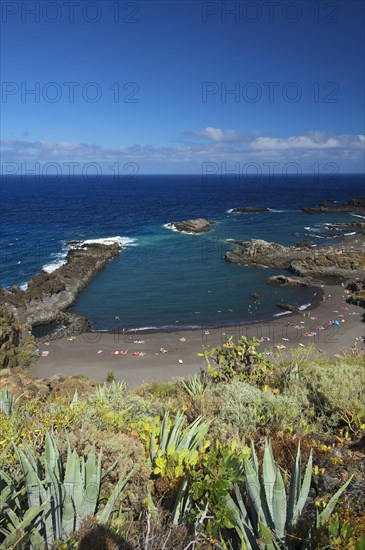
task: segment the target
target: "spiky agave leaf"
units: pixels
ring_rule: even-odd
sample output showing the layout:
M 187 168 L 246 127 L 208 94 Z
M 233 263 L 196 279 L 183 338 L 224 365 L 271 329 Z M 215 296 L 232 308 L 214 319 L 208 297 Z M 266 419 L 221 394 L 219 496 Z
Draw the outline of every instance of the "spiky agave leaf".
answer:
M 295 461 L 293 465 L 290 481 L 288 501 L 287 518 L 287 524 L 289 527 L 293 524 L 293 520 L 295 513 L 296 509 L 296 505 L 299 497 L 301 484 L 301 463 L 300 442 L 299 442 Z
M 176 449 L 178 443 L 183 425 L 184 424 L 185 416 L 183 413 L 177 413 L 171 431 L 170 431 L 166 445 L 166 449 L 171 446 L 175 446 Z
M 22 520 L 17 519 L 16 525 L 13 525 L 14 529 L 7 535 L 3 541 L 0 546 L 0 550 L 7 550 L 19 547 L 20 544 L 24 542 L 30 536 L 30 532 L 34 527 L 35 522 L 40 515 L 44 510 L 46 506 L 46 502 L 44 504 L 30 508 L 27 510 Z
M 234 524 L 234 528 L 240 539 L 242 544 L 242 549 L 253 550 L 261 550 L 261 548 L 257 541 L 254 531 L 250 523 L 246 521 L 245 515 L 243 514 L 241 510 L 230 496 L 231 495 L 227 495 L 226 500 L 226 504 L 228 509 L 231 513 L 233 518 Z
M 310 486 L 312 474 L 312 452 L 311 450 L 307 464 L 303 481 L 299 494 L 298 499 L 294 507 L 294 512 L 292 520 L 292 525 L 295 526 L 301 514 L 308 497 Z
M 188 482 L 188 478 L 184 478 L 180 486 L 178 494 L 176 498 L 175 505 L 172 517 L 172 521 L 173 525 L 178 525 L 183 518 L 186 512 L 186 508 L 185 507 L 187 494 Z
M 0 390 L 0 410 L 2 410 L 6 415 L 10 415 L 12 411 L 14 404 L 14 399 L 13 394 L 6 388 L 4 388 Z
M 252 465 L 257 475 L 258 477 L 259 475 L 259 467 L 258 460 L 256 452 L 253 441 L 251 439 L 251 453 Z
M 190 450 L 196 450 L 199 446 L 206 435 L 208 431 L 211 421 L 203 421 L 203 416 L 198 416 L 191 424 L 186 427 L 183 433 L 180 441 L 177 446 L 177 451 L 181 451 L 182 449 L 187 448 Z
M 270 513 L 271 517 L 273 517 L 273 503 L 272 505 L 274 487 L 276 479 L 276 473 L 277 467 L 276 467 L 272 451 L 271 445 L 266 439 L 265 443 L 265 447 L 263 463 L 263 475 L 264 487 L 267 503 Z
M 93 447 L 89 455 L 85 465 L 85 471 L 84 490 L 81 508 L 81 517 L 84 518 L 95 513 L 96 508 L 100 491 L 101 475 L 101 464 L 102 452 L 100 451 L 97 464 L 96 461 L 95 448 Z
M 353 474 L 344 485 L 333 495 L 324 509 L 317 516 L 316 523 L 318 527 L 322 526 L 325 520 L 329 518 L 338 500 L 342 494 L 346 489 L 353 479 Z
M 18 448 L 16 448 L 17 453 L 21 464 L 24 477 L 25 478 L 28 502 L 29 508 L 32 508 L 34 506 L 38 506 L 46 501 L 47 497 L 46 492 L 39 477 L 37 472 L 34 468 L 34 462 L 33 465 L 26 455 Z
M 51 470 L 50 465 L 45 461 L 45 468 L 46 478 L 49 482 L 48 493 L 50 505 L 52 526 L 53 526 L 54 540 L 62 540 L 62 511 L 63 513 L 62 505 L 65 497 L 65 493 L 63 485 L 59 478 L 57 478 L 55 472 Z M 49 542 L 53 542 L 50 539 Z
M 159 446 L 162 451 L 166 450 L 169 432 L 169 414 L 166 412 L 163 418 L 160 429 L 159 440 Z
M 103 524 L 107 522 L 111 514 L 114 510 L 114 507 L 117 500 L 127 483 L 134 473 L 135 469 L 134 467 L 131 472 L 126 476 L 118 481 L 114 488 L 112 493 L 109 498 L 104 508 L 99 512 L 98 512 L 96 516 L 99 522 Z
M 246 485 L 250 502 L 257 515 L 257 516 L 260 521 L 264 521 L 264 515 L 262 507 L 261 498 L 261 490 L 259 478 L 250 462 L 246 458 L 244 461 L 245 476 L 246 480 Z
M 276 475 L 275 484 L 273 489 L 272 514 L 275 532 L 277 536 L 282 540 L 285 536 L 285 531 L 287 512 L 287 501 L 284 481 L 281 475 L 279 468 L 276 468 Z

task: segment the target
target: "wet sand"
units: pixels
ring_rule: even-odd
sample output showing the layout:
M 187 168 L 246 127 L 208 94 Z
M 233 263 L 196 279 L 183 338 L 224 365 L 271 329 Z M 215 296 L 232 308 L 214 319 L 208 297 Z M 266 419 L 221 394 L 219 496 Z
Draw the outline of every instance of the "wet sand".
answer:
M 356 344 L 359 348 L 364 347 L 364 334 L 365 324 L 362 320 L 364 308 L 345 303 L 347 292 L 342 286 L 323 286 L 324 299 L 317 308 L 294 315 L 283 315 L 271 321 L 257 323 L 187 331 L 143 333 L 132 334 L 90 333 L 40 344 L 41 355 L 31 373 L 40 378 L 46 378 L 59 373 L 70 376 L 83 375 L 100 382 L 105 381 L 108 373 L 113 372 L 116 380 L 125 380 L 130 387 L 156 380 L 170 380 L 176 377 L 190 376 L 206 366 L 205 359 L 196 355 L 205 348 L 220 345 L 231 335 L 235 341 L 243 335 L 250 339 L 254 337 L 264 340 L 259 349 L 269 354 L 279 350 L 284 353 L 301 345 L 303 351 L 313 344 L 317 350 L 332 356 L 341 353 L 342 348 Z M 329 325 L 329 321 L 337 321 L 339 325 Z M 141 351 L 143 355 L 131 355 Z M 168 350 L 164 354 L 161 349 Z M 125 350 L 128 354 L 120 354 Z

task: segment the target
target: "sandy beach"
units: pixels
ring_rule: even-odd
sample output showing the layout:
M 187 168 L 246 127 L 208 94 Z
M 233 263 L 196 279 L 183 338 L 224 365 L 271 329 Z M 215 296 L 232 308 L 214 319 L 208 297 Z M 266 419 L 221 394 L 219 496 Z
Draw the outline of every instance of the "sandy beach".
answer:
M 317 308 L 292 315 L 283 315 L 271 321 L 243 325 L 225 326 L 198 330 L 128 334 L 99 332 L 89 333 L 40 344 L 40 356 L 32 372 L 36 377 L 46 378 L 59 373 L 70 376 L 83 375 L 100 382 L 105 381 L 109 372 L 113 372 L 116 380 L 125 380 L 130 387 L 155 380 L 169 380 L 175 377 L 188 376 L 199 372 L 206 364 L 205 359 L 196 355 L 205 348 L 220 345 L 230 336 L 235 340 L 244 335 L 250 339 L 254 337 L 262 341 L 261 348 L 267 353 L 278 351 L 285 353 L 292 348 L 302 347 L 303 351 L 312 344 L 318 350 L 331 356 L 341 353 L 342 348 L 355 345 L 363 348 L 365 324 L 362 320 L 364 312 L 363 308 L 346 303 L 347 292 L 344 287 L 324 285 L 324 299 Z

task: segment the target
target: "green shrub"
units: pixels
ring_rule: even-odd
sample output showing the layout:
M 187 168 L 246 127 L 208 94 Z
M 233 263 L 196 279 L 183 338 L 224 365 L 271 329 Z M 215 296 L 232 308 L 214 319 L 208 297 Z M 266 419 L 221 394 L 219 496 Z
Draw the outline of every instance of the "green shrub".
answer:
M 223 430 L 235 431 L 240 438 L 252 438 L 258 429 L 267 434 L 282 429 L 290 430 L 298 427 L 301 422 L 301 407 L 297 400 L 290 396 L 282 395 L 276 395 L 270 392 L 263 391 L 248 384 L 243 382 L 233 382 L 230 384 L 220 384 L 215 390 L 217 395 L 223 400 L 215 422 Z
M 256 349 L 260 344 L 254 340 L 250 341 L 243 335 L 240 340 L 234 342 L 232 337 L 229 337 L 227 342 L 221 346 L 210 349 L 198 354 L 198 355 L 206 358 L 208 375 L 216 382 L 224 382 L 232 380 L 244 380 L 259 385 L 263 385 L 270 370 L 271 366 L 266 359 L 264 354 L 258 352 Z
M 344 426 L 355 433 L 365 428 L 365 363 L 358 358 L 338 362 L 330 361 L 308 364 L 300 369 L 300 383 L 307 395 L 314 412 L 325 429 L 332 429 Z
M 115 373 L 112 371 L 108 371 L 106 379 L 106 381 L 110 383 L 111 382 L 115 381 Z

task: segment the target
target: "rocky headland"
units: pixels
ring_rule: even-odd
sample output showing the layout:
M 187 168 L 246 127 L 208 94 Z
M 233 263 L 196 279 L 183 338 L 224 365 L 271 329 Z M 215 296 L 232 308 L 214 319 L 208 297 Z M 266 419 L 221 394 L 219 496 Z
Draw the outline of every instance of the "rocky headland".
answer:
M 286 246 L 262 240 L 254 239 L 250 241 L 230 241 L 240 246 L 226 253 L 225 260 L 230 262 L 248 266 L 265 267 L 288 270 L 296 276 L 308 278 L 321 278 L 333 277 L 347 279 L 352 279 L 363 276 L 365 269 L 365 255 L 360 247 L 355 249 L 342 243 L 320 250 L 316 247 L 308 247 Z M 279 280 L 270 279 L 270 283 L 277 282 L 284 284 L 299 284 L 299 278 L 285 278 L 285 275 L 281 275 Z M 313 286 L 311 280 L 302 279 L 303 283 Z
M 97 272 L 104 268 L 109 261 L 119 255 L 121 248 L 120 241 L 114 240 L 105 243 L 87 242 L 75 242 L 65 243 L 70 247 L 64 264 L 54 271 L 50 273 L 43 271 L 31 278 L 25 291 L 21 290 L 18 286 L 13 286 L 10 292 L 0 287 L 0 303 L 10 309 L 18 322 L 32 327 L 43 324 L 54 323 L 61 323 L 63 329 L 72 326 L 73 331 L 78 326 L 78 333 L 90 328 L 88 321 L 74 314 L 68 313 L 67 309 L 74 304 L 79 294 L 90 282 Z
M 237 207 L 232 209 L 232 212 L 235 213 L 248 213 L 265 212 L 269 211 L 269 209 L 265 207 L 243 206 L 245 207 Z
M 192 219 L 179 222 L 172 222 L 165 224 L 165 227 L 179 232 L 188 233 L 200 233 L 209 231 L 210 227 L 214 222 L 201 218 L 196 219 Z
M 339 204 L 332 200 L 322 202 L 319 206 L 315 207 L 303 208 L 302 211 L 309 214 L 330 213 L 355 213 L 365 215 L 365 198 L 361 198 L 359 199 L 352 199 L 346 203 Z

